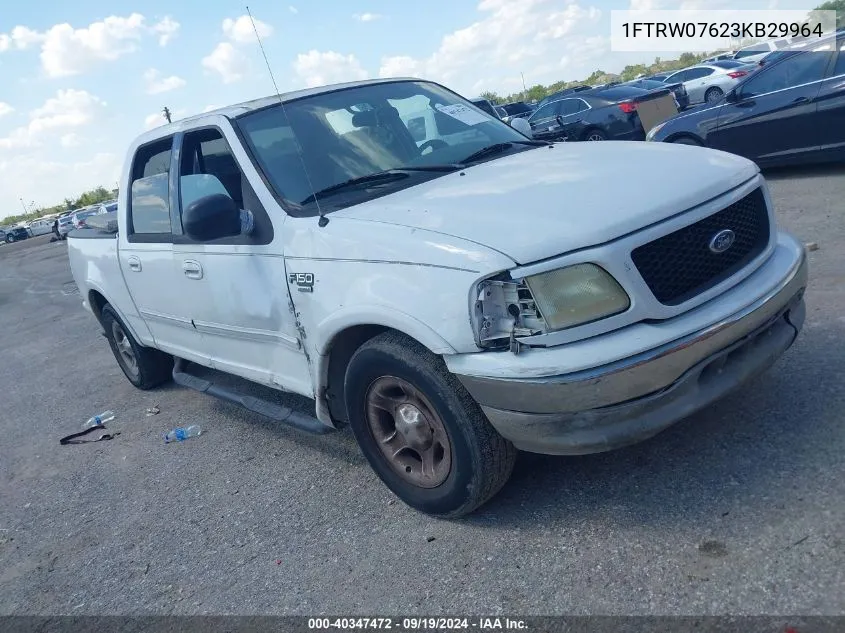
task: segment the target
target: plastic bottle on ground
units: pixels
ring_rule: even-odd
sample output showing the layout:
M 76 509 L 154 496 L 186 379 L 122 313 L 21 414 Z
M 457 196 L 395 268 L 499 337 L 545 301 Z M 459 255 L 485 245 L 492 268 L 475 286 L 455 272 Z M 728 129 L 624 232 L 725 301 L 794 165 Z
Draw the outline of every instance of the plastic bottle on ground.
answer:
M 191 437 L 199 436 L 201 433 L 201 427 L 197 425 L 191 425 L 187 427 L 177 427 L 164 435 L 164 440 L 166 444 L 174 441 L 183 441 Z
M 94 416 L 93 416 L 86 421 L 83 426 L 83 430 L 97 426 L 101 426 L 115 418 L 115 415 L 113 411 L 106 411 L 102 413 Z

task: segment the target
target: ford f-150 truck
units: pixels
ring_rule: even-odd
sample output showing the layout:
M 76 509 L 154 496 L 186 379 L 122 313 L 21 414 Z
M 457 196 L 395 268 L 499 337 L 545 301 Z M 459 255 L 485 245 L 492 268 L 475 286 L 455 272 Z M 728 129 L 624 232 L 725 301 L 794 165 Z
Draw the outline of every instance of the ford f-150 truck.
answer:
M 753 162 L 727 153 L 689 146 L 619 142 L 553 144 L 528 138 L 435 82 L 395 78 L 306 89 L 204 113 L 146 132 L 130 146 L 123 171 L 116 217 L 98 216 L 98 226 L 70 233 L 70 265 L 87 307 L 96 316 L 126 377 L 138 388 L 149 389 L 170 378 L 313 433 L 350 426 L 366 458 L 384 483 L 408 505 L 439 517 L 464 515 L 494 496 L 511 474 L 517 450 L 566 455 L 606 451 L 648 438 L 721 397 L 770 365 L 792 344 L 803 324 L 807 267 L 803 246 L 777 226 L 766 182 Z M 315 400 L 313 417 L 209 379 L 206 367 Z

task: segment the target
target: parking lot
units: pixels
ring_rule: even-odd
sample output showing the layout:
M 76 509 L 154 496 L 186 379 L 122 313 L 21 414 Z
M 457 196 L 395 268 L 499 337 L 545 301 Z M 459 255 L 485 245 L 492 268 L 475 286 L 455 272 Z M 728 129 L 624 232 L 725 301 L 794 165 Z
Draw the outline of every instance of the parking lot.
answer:
M 770 184 L 780 223 L 805 242 L 813 242 L 806 326 L 797 343 L 768 373 L 721 402 L 641 445 L 607 454 L 569 458 L 521 454 L 513 478 L 500 495 L 466 520 L 440 521 L 413 511 L 394 499 L 367 465 L 348 431 L 325 437 L 307 436 L 211 398 L 170 385 L 147 393 L 134 389 L 122 375 L 93 317 L 82 309 L 68 266 L 66 244 L 40 237 L 0 247 L 0 496 L 0 614 L 457 614 L 836 614 L 845 612 L 845 302 L 845 167 L 771 171 Z M 115 441 L 60 447 L 58 438 L 78 430 L 86 417 L 107 409 L 117 412 Z M 204 434 L 183 443 L 164 445 L 160 435 L 174 426 L 200 424 Z M 156 404 L 161 414 L 148 416 L 145 411 Z

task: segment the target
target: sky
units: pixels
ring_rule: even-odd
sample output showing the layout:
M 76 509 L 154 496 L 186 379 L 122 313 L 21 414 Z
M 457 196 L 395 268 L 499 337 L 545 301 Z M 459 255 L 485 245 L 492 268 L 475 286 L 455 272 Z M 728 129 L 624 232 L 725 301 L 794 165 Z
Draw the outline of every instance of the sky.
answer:
M 71 2 L 32 0 L 4 3 L 0 16 L 0 218 L 22 213 L 24 206 L 52 206 L 98 185 L 115 188 L 129 142 L 141 132 L 164 122 L 160 111 L 166 105 L 177 118 L 273 93 L 273 86 L 242 2 L 226 0 L 176 3 L 159 0 L 75 0 Z M 597 69 L 616 73 L 628 64 L 654 61 L 655 53 L 615 53 L 608 50 L 611 9 L 668 9 L 679 8 L 808 9 L 818 3 L 802 0 L 786 5 L 787 0 L 478 0 L 427 0 L 423 3 L 398 0 L 323 0 L 307 3 L 296 0 L 251 0 L 249 4 L 280 90 L 377 77 L 412 76 L 438 81 L 469 98 L 488 90 L 507 95 L 530 85 L 584 78 Z

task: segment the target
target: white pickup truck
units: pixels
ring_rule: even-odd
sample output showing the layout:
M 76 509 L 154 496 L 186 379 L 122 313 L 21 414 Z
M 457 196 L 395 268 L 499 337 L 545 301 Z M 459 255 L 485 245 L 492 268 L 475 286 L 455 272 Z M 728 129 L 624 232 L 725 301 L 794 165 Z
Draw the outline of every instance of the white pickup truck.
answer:
M 566 455 L 600 452 L 643 440 L 714 401 L 773 363 L 793 342 L 804 321 L 805 249 L 777 227 L 766 183 L 753 162 L 726 153 L 688 146 L 619 142 L 549 144 L 528 138 L 436 83 L 405 79 L 369 81 L 304 90 L 224 108 L 151 130 L 132 143 L 123 169 L 117 217 L 112 230 L 82 229 L 69 234 L 69 261 L 86 306 L 99 321 L 122 370 L 135 386 L 148 390 L 169 378 L 314 433 L 350 426 L 364 454 L 383 482 L 407 504 L 442 517 L 466 514 L 494 496 L 511 474 L 517 450 Z M 197 364 L 315 400 L 313 417 L 227 387 L 189 371 Z

